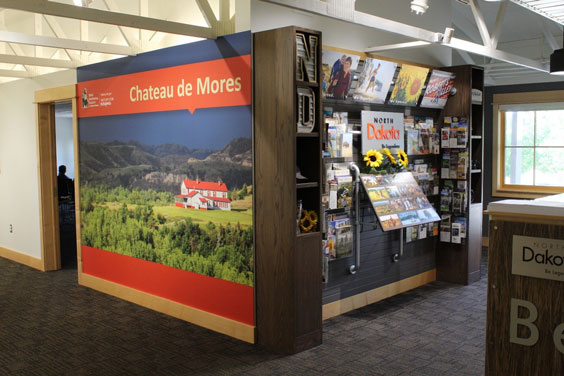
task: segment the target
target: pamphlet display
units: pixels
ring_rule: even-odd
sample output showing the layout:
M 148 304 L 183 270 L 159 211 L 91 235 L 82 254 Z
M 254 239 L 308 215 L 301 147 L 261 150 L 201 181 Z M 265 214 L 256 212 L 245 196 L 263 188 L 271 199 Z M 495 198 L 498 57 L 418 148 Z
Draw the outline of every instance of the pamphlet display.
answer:
M 404 125 L 406 133 L 406 151 L 408 155 L 440 154 L 440 137 L 434 125 L 434 121 L 432 117 L 414 116 L 407 116 L 404 120 Z
M 441 130 L 441 145 L 443 149 L 441 168 L 441 177 L 442 181 L 440 195 L 440 210 L 441 214 L 440 237 L 441 242 L 462 243 L 466 237 L 467 219 L 465 215 L 468 203 L 468 185 L 467 180 L 468 174 L 469 154 L 467 146 L 468 142 L 468 120 L 464 117 L 445 117 L 443 127 Z
M 405 64 L 403 64 L 396 80 L 395 85 L 389 100 L 389 104 L 408 106 L 416 106 L 424 85 L 429 69 Z
M 361 175 L 361 180 L 374 210 L 380 222 L 383 231 L 398 229 L 428 223 L 441 220 L 421 189 L 417 184 L 411 172 L 400 172 L 402 173 L 383 175 Z
M 453 73 L 436 70 L 433 70 L 421 102 L 420 107 L 437 108 L 441 109 L 445 106 L 451 90 L 454 84 L 455 75 Z
M 353 157 L 353 135 L 348 126 L 348 112 L 334 112 L 332 115 L 325 118 L 325 122 L 327 126 L 327 135 L 326 152 L 329 157 Z
M 397 64 L 393 62 L 385 61 L 371 58 L 367 58 L 359 64 L 357 72 L 358 74 L 358 81 L 352 85 L 354 85 L 354 90 L 353 99 L 360 101 L 366 101 L 380 104 L 384 103 L 388 93 L 397 68 Z

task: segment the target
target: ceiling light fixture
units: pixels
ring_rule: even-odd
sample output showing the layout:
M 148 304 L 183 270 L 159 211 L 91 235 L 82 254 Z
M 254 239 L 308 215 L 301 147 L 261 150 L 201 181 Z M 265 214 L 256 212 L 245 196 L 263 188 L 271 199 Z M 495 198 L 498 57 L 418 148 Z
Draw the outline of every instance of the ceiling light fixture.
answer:
M 564 48 L 560 49 L 558 49 L 554 50 L 552 54 L 550 56 L 550 73 L 556 75 L 564 75 Z
M 416 13 L 417 15 L 425 13 L 429 6 L 428 4 L 428 0 L 412 0 L 411 3 L 411 11 Z

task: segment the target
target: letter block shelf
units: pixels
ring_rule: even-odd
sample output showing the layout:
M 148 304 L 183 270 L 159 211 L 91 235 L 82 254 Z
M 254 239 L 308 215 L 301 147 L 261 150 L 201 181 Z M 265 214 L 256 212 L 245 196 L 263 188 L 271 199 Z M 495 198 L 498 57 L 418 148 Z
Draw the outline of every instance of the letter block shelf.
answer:
M 297 204 L 301 202 L 304 209 L 315 212 L 319 217 L 321 205 L 321 109 L 320 86 L 321 58 L 321 33 L 294 27 L 288 27 L 253 34 L 254 110 L 255 210 L 255 240 L 256 312 L 257 343 L 277 352 L 296 353 L 320 344 L 322 339 L 321 298 L 322 292 L 321 259 L 321 234 L 318 227 L 309 233 L 298 233 Z M 297 183 L 296 174 L 297 170 L 308 179 Z

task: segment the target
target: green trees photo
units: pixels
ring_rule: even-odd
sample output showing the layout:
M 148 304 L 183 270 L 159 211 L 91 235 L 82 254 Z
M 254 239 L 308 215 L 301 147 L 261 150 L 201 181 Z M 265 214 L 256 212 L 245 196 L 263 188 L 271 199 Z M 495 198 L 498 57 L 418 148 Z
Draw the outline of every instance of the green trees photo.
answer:
M 181 220 L 170 221 L 164 216 L 153 212 L 153 205 L 170 205 L 175 201 L 172 193 L 138 189 L 128 190 L 122 187 L 110 188 L 101 185 L 93 186 L 86 185 L 81 187 L 82 244 L 205 275 L 251 286 L 253 285 L 253 235 L 252 228 L 230 223 L 217 225 L 211 222 L 203 225 L 195 223 L 188 217 Z

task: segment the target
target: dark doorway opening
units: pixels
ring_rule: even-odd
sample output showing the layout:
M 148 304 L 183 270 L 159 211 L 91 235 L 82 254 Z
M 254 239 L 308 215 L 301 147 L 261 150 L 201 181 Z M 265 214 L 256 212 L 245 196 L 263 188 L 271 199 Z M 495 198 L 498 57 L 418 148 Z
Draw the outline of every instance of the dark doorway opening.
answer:
M 57 160 L 58 172 L 57 185 L 58 195 L 59 229 L 61 265 L 62 268 L 76 268 L 77 264 L 75 203 L 74 180 L 75 165 L 74 152 L 73 121 L 72 103 L 65 103 L 55 104 L 56 147 L 57 151 Z

